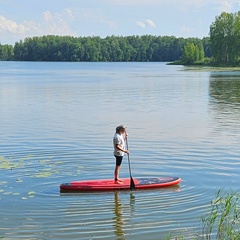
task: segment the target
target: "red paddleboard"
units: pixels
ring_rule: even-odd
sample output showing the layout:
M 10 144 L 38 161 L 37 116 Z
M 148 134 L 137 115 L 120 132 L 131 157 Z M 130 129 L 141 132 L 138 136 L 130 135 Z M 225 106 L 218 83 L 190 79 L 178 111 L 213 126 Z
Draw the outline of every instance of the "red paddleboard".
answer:
M 130 178 L 125 178 L 124 180 L 123 178 L 121 184 L 117 183 L 112 179 L 89 180 L 81 181 L 75 181 L 68 183 L 64 183 L 60 185 L 60 190 L 65 191 L 83 191 L 81 192 L 88 191 L 103 191 L 124 190 L 129 190 L 130 188 Z M 167 187 L 179 184 L 181 182 L 181 178 L 177 177 L 160 177 L 158 178 L 135 178 L 133 179 L 135 186 L 136 189 L 149 189 Z

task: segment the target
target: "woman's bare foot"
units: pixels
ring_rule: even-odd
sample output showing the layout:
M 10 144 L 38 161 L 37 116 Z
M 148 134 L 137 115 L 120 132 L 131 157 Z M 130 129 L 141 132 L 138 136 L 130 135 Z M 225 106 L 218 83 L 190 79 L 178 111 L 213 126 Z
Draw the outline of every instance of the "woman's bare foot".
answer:
M 119 184 L 123 184 L 123 180 L 119 179 L 115 179 L 115 183 Z

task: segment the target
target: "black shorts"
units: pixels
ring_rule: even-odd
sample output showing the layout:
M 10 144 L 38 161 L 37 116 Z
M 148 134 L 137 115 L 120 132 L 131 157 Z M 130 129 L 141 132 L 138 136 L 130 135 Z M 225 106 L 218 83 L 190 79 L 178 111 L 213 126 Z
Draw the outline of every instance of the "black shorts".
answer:
M 116 162 L 116 166 L 120 166 L 122 162 L 123 158 L 123 156 L 116 156 L 115 154 Z

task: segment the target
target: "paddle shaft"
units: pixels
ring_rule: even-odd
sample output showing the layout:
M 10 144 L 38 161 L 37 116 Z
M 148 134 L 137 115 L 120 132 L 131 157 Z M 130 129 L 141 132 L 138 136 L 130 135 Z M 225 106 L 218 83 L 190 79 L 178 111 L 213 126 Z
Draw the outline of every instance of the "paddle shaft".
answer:
M 130 160 L 129 153 L 128 154 L 128 164 L 129 168 L 130 180 L 130 190 L 134 190 L 136 188 L 135 185 L 134 181 L 132 177 L 131 170 Z M 128 141 L 126 136 L 126 141 L 127 151 L 128 149 Z

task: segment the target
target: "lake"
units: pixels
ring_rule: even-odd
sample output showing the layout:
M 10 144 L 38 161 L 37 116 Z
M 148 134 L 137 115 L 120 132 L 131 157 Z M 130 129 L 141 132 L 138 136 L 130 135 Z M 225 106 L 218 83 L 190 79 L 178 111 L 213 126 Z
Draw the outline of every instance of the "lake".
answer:
M 205 215 L 208 207 L 219 189 L 239 191 L 240 89 L 240 71 L 219 71 L 209 68 L 189 68 L 181 66 L 172 66 L 165 63 L 74 63 L 52 62 L 0 62 L 0 124 L 1 128 L 0 141 L 0 202 L 1 206 L 0 237 L 7 239 L 49 239 L 53 240 L 66 239 L 142 240 L 149 239 L 154 240 L 165 239 L 170 232 L 172 236 L 178 236 L 182 234 L 190 239 L 201 232 L 201 216 Z M 112 178 L 115 162 L 113 155 L 112 139 L 116 126 L 121 124 L 127 125 L 129 135 L 128 140 L 132 173 L 133 177 L 147 177 L 178 176 L 182 178 L 180 186 L 146 191 L 129 191 L 101 193 L 60 193 L 59 185 L 64 182 L 89 179 Z M 120 178 L 129 177 L 127 158 L 125 155 L 121 169 Z

